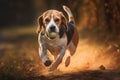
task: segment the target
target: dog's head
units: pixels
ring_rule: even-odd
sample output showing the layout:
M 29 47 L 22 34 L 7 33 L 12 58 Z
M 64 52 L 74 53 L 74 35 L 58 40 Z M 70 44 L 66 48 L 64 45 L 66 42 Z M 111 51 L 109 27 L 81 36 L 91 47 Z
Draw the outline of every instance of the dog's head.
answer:
M 39 33 L 41 30 L 44 30 L 46 34 L 53 32 L 57 33 L 57 36 L 59 32 L 62 26 L 63 27 L 64 26 L 67 32 L 68 26 L 67 28 L 67 23 L 66 19 L 63 14 L 63 13 L 56 10 L 49 10 L 45 12 L 40 16 L 39 16 L 37 20 L 38 24 L 37 32 Z

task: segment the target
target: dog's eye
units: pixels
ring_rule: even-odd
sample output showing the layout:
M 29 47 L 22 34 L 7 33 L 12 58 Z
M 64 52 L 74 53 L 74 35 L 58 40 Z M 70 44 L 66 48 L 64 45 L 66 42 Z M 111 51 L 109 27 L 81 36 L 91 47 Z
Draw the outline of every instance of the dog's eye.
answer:
M 55 21 L 57 24 L 60 20 L 61 19 L 55 19 Z
M 49 23 L 50 21 L 50 19 L 45 19 L 45 23 Z

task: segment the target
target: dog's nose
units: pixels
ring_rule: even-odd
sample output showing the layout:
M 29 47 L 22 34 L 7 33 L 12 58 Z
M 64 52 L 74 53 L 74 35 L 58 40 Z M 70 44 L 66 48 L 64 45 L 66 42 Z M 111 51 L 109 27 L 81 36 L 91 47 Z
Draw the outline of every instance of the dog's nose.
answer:
M 50 29 L 50 31 L 55 31 L 55 26 L 51 26 Z

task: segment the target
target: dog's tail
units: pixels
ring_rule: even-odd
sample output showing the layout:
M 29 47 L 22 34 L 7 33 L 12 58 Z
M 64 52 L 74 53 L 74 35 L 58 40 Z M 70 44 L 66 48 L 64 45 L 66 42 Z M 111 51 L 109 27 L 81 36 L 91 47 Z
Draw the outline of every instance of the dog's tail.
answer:
M 69 22 L 75 24 L 74 18 L 72 13 L 70 9 L 71 8 L 66 7 L 68 6 L 63 5 L 63 8 L 67 14 L 69 19 Z

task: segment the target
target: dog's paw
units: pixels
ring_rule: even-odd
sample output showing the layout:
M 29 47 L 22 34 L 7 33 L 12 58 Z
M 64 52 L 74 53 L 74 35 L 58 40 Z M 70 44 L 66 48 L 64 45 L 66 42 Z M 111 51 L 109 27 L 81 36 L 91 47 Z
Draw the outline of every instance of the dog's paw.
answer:
M 44 64 L 46 66 L 50 66 L 52 62 L 51 60 L 46 60 Z
M 68 56 L 65 62 L 65 66 L 68 67 L 70 63 L 70 56 Z

